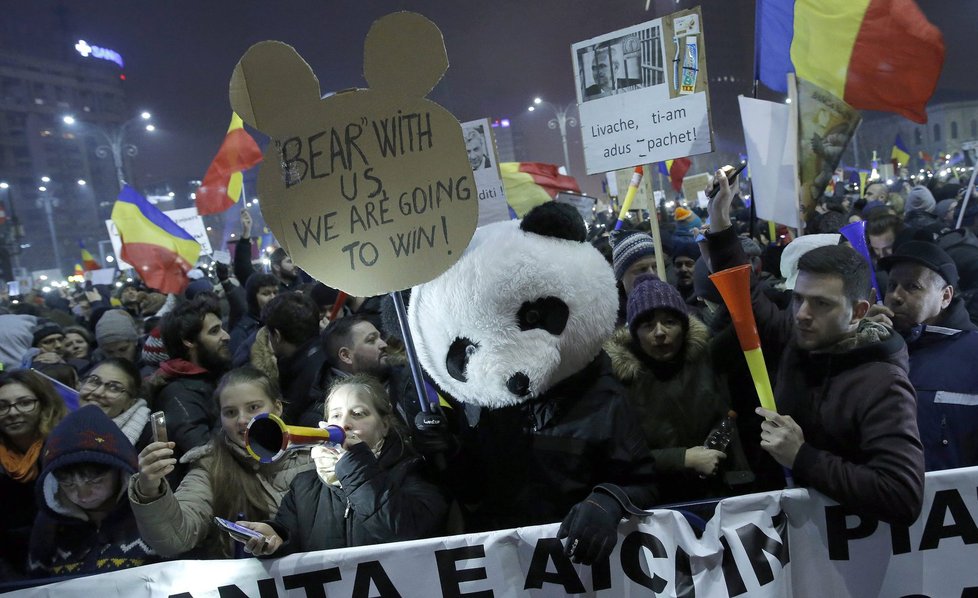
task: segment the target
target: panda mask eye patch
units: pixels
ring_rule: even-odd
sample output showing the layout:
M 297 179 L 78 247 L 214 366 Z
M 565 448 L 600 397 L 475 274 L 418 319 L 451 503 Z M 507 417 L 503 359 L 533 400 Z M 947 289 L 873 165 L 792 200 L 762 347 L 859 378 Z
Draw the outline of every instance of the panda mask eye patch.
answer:
M 446 367 L 448 372 L 451 377 L 461 382 L 468 382 L 466 371 L 469 358 L 478 350 L 478 345 L 474 343 L 468 338 L 456 338 L 450 346 L 446 358 Z
M 556 336 L 560 335 L 565 329 L 569 316 L 569 308 L 564 301 L 556 297 L 547 297 L 530 301 L 524 302 L 517 313 L 518 324 L 521 331 L 527 331 L 537 329 L 542 329 Z

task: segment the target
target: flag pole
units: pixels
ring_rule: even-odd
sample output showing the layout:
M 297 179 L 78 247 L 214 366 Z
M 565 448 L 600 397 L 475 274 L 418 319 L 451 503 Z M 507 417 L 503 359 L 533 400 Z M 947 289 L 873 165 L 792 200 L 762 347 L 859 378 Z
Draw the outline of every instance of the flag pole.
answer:
M 654 246 L 654 252 L 657 274 L 660 280 L 666 281 L 666 273 L 659 224 L 659 212 L 658 205 L 653 192 L 651 200 L 654 205 L 654 211 L 650 211 L 650 230 Z M 645 167 L 649 172 L 653 172 L 654 164 L 650 164 Z M 661 188 L 661 172 L 658 172 L 660 184 Z M 656 167 L 654 171 L 659 171 Z

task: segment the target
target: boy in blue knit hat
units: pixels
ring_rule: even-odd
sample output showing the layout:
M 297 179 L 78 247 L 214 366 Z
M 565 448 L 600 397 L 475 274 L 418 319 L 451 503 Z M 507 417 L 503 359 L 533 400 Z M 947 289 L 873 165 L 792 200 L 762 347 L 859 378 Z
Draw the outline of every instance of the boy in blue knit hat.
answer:
M 40 577 L 98 573 L 156 562 L 159 558 L 141 539 L 126 494 L 126 480 L 137 471 L 137 455 L 133 446 L 115 423 L 97 406 L 89 405 L 69 414 L 51 431 L 42 454 L 42 470 L 36 484 L 36 499 L 40 508 L 31 535 L 28 566 L 33 575 Z

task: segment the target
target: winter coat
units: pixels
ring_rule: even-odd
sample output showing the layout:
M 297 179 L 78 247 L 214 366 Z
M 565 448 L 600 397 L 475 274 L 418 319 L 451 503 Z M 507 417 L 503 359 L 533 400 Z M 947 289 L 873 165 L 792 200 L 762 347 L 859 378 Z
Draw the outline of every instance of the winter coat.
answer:
M 655 504 L 657 495 L 654 460 L 621 384 L 614 378 L 609 357 L 602 351 L 588 366 L 558 384 L 542 395 L 517 405 L 489 410 L 463 404 L 461 441 L 462 449 L 449 464 L 450 469 L 445 478 L 468 511 L 467 531 L 503 529 L 561 521 L 575 504 L 585 499 L 596 485 L 606 483 L 619 485 L 639 508 L 647 508 Z
M 910 380 L 917 393 L 917 419 L 924 452 L 926 470 L 930 471 L 978 465 L 978 369 L 974 368 L 975 357 L 978 353 L 978 330 L 970 320 L 960 299 L 955 298 L 940 319 L 937 326 L 925 325 L 917 326 L 905 335 L 910 358 Z
M 97 406 L 89 405 L 69 414 L 50 433 L 42 453 L 42 471 L 37 481 L 35 493 L 39 509 L 31 534 L 28 566 L 32 575 L 41 577 L 98 573 L 148 564 L 160 560 L 153 550 L 142 541 L 133 515 L 125 496 L 125 479 L 135 472 L 137 460 L 135 449 L 119 428 Z M 114 467 L 119 473 L 119 491 L 113 510 L 100 522 L 93 521 L 86 512 L 66 498 L 53 474 L 59 468 L 78 463 L 98 463 Z
M 0 509 L 0 536 L 3 540 L 0 544 L 0 580 L 10 580 L 26 575 L 28 547 L 31 528 L 37 513 L 37 507 L 34 498 L 34 482 L 23 483 L 14 479 L 0 465 L 0 497 L 2 497 L 2 509 Z
M 229 348 L 233 356 L 233 362 L 237 366 L 244 365 L 248 360 L 248 356 L 251 347 L 254 342 L 256 332 L 261 326 L 260 320 L 250 313 L 245 313 L 240 318 L 230 332 Z
M 390 432 L 377 459 L 365 443 L 356 444 L 336 463 L 335 470 L 340 486 L 325 483 L 316 471 L 307 471 L 296 476 L 273 521 L 267 521 L 285 542 L 272 556 L 281 557 L 292 553 L 360 546 L 438 536 L 443 533 L 448 503 L 441 490 L 420 475 L 420 460 L 407 450 L 396 432 Z
M 324 396 L 312 392 L 320 375 L 320 371 L 326 363 L 325 352 L 322 348 L 317 334 L 297 348 L 294 354 L 289 357 L 277 359 L 279 382 L 285 404 L 281 418 L 288 424 L 298 424 L 301 417 L 306 410 Z
M 214 513 L 214 493 L 211 477 L 213 462 L 214 442 L 228 442 L 222 433 L 210 443 L 193 449 L 180 460 L 190 465 L 190 469 L 175 492 L 167 484 L 163 484 L 163 494 L 155 499 L 147 499 L 137 491 L 136 482 L 138 475 L 134 475 L 129 479 L 128 494 L 141 536 L 160 556 L 173 557 L 200 547 L 193 555 L 197 558 L 232 558 L 233 546 L 228 536 L 217 528 L 213 521 L 214 515 L 235 521 L 237 513 Z M 251 474 L 258 477 L 266 494 L 266 512 L 274 516 L 293 479 L 300 473 L 312 469 L 313 465 L 307 450 L 292 451 L 276 463 L 261 464 L 235 445 L 228 444 L 232 454 Z
M 712 354 L 711 337 L 705 324 L 691 316 L 685 335 L 680 363 L 651 366 L 641 353 L 627 328 L 620 328 L 605 345 L 617 378 L 626 387 L 628 400 L 638 414 L 640 424 L 655 460 L 656 471 L 659 476 L 660 502 L 670 503 L 733 494 L 724 483 L 721 475 L 705 480 L 694 471 L 685 467 L 686 448 L 703 445 L 711 433 L 727 415 L 731 407 L 726 378 L 715 366 Z M 739 439 L 735 436 L 727 450 L 728 458 L 721 466 L 723 470 L 747 474 Z M 737 466 L 732 466 L 734 454 L 739 457 Z
M 790 312 L 782 311 L 761 293 L 752 274 L 751 287 L 752 307 L 765 354 L 782 354 L 774 388 L 775 400 L 780 413 L 792 417 L 804 433 L 804 440 L 793 465 L 794 478 L 799 484 L 813 487 L 856 512 L 892 523 L 911 524 L 921 511 L 923 492 L 923 453 L 916 420 L 916 397 L 907 375 L 908 361 L 906 345 L 900 336 L 887 327 L 864 321 L 857 332 L 847 339 L 849 346 L 838 346 L 826 351 L 804 351 L 793 340 L 794 319 Z M 748 262 L 733 230 L 729 228 L 707 236 L 713 268 L 718 271 Z
M 178 457 L 197 446 L 201 446 L 209 442 L 218 420 L 218 408 L 213 396 L 215 389 L 215 377 L 210 372 L 184 359 L 174 358 L 162 363 L 158 372 L 157 381 L 150 381 L 151 385 L 163 385 L 152 402 L 152 411 L 161 410 L 165 412 L 168 439 L 176 444 L 176 453 Z

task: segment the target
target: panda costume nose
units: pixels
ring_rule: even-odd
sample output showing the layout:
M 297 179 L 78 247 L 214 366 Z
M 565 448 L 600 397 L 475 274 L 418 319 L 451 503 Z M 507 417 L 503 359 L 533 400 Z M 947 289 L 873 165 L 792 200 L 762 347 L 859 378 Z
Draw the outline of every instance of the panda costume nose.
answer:
M 522 397 L 528 395 L 530 382 L 528 377 L 525 373 L 519 372 L 510 377 L 507 382 L 507 387 L 509 391 L 518 396 Z

